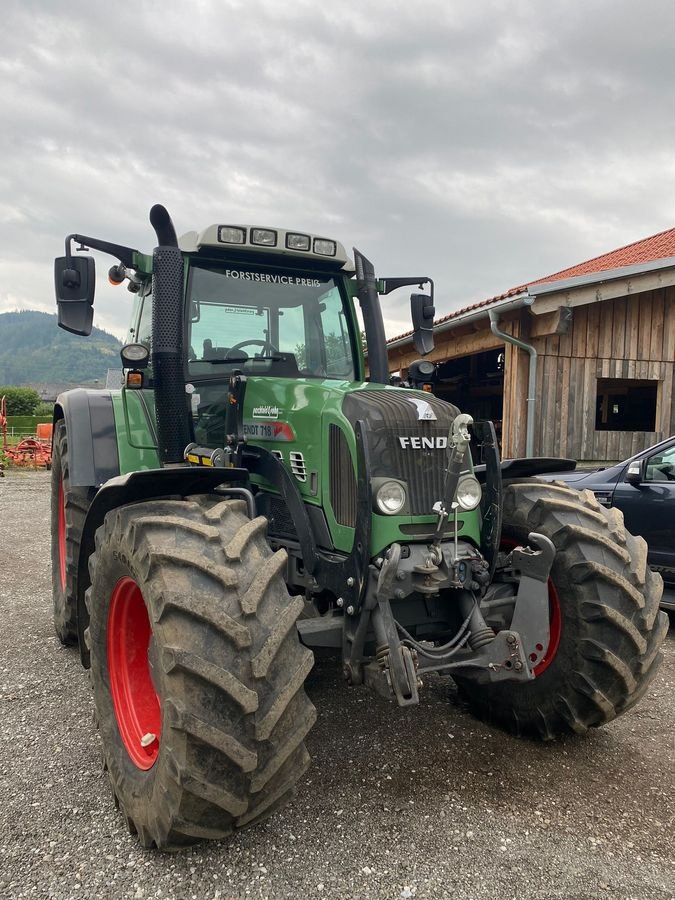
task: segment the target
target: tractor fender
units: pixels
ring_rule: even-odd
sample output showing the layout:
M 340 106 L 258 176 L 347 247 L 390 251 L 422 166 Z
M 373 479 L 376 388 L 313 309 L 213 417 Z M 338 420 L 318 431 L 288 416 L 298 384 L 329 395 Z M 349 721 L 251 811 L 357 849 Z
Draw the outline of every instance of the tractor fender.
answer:
M 145 470 L 114 476 L 104 483 L 94 497 L 88 510 L 82 531 L 78 558 L 77 599 L 77 627 L 81 661 L 85 668 L 89 668 L 89 654 L 84 638 L 84 632 L 88 623 L 88 616 L 83 597 L 89 584 L 88 560 L 95 548 L 95 535 L 98 528 L 103 524 L 106 514 L 115 508 L 153 499 L 211 493 L 219 485 L 234 483 L 242 488 L 248 485 L 248 470 L 239 468 L 226 469 L 177 466 L 179 467 Z
M 97 391 L 78 388 L 60 394 L 55 403 L 53 421 L 55 433 L 57 421 L 65 420 L 69 449 L 69 478 L 72 487 L 98 487 L 120 473 L 120 467 L 112 395 L 110 391 Z

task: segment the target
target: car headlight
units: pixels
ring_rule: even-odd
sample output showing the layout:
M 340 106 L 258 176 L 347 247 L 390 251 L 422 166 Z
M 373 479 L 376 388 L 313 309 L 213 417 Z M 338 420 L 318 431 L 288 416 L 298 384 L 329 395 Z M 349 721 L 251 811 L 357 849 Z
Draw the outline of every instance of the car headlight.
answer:
M 406 502 L 406 492 L 404 486 L 400 483 L 396 481 L 386 481 L 378 487 L 375 496 L 375 502 L 379 511 L 387 515 L 396 515 L 402 511 Z
M 474 475 L 465 475 L 460 477 L 457 487 L 456 496 L 457 502 L 462 509 L 468 511 L 477 508 L 481 501 L 482 493 L 480 484 Z

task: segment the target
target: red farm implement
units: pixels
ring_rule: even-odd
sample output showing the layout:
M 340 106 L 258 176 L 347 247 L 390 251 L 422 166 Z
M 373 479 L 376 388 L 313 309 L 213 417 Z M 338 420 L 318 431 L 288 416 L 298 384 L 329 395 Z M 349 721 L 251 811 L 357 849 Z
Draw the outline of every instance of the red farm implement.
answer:
M 8 438 L 7 431 L 6 398 L 3 396 L 0 400 L 0 426 L 3 438 L 3 453 L 9 464 L 15 466 L 44 467 L 48 469 L 51 467 L 52 453 L 51 443 L 52 435 L 52 424 L 38 424 L 36 435 L 22 438 L 17 444 L 10 445 Z

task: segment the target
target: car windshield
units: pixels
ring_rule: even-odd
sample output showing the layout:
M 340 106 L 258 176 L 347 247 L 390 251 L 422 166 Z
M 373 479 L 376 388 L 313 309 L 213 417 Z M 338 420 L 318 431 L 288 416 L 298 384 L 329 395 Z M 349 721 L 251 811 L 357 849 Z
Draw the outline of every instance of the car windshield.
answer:
M 249 374 L 270 374 L 279 376 L 354 379 L 355 373 L 348 321 L 338 283 L 332 277 L 313 273 L 293 273 L 251 266 L 216 267 L 193 263 L 189 280 L 189 371 L 191 376 L 221 376 L 237 367 Z

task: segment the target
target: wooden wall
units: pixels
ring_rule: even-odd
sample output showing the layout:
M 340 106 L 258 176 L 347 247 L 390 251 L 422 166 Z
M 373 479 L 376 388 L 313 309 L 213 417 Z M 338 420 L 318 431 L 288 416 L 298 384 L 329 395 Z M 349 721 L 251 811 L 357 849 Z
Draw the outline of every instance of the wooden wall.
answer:
M 673 386 L 675 362 L 675 288 L 670 287 L 574 308 L 572 321 L 568 333 L 531 339 L 539 354 L 536 404 L 535 455 L 559 455 L 584 460 L 619 460 L 635 453 L 675 432 L 675 396 Z M 658 380 L 655 432 L 613 431 L 595 431 L 597 383 L 598 377 Z M 505 400 L 509 391 L 505 382 Z

